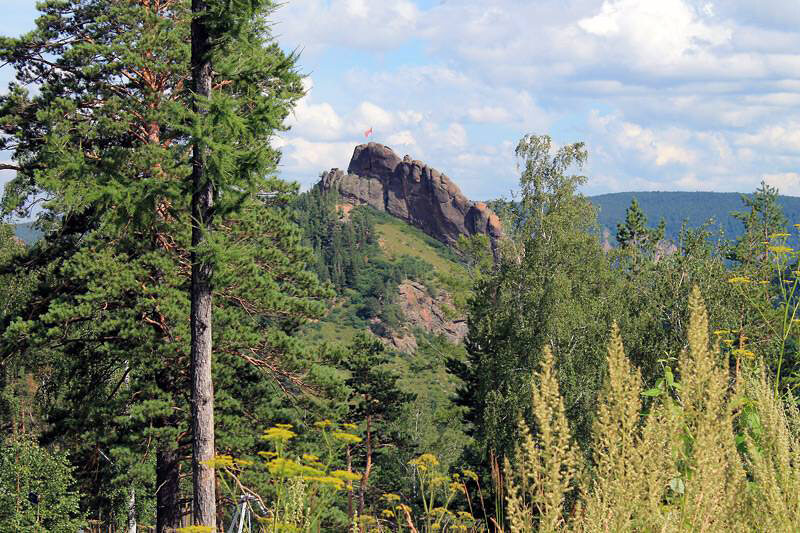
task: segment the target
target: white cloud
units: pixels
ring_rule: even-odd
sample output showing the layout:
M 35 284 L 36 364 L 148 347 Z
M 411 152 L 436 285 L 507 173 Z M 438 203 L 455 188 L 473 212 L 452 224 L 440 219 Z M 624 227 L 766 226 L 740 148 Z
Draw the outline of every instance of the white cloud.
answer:
M 456 123 L 451 123 L 443 134 L 443 138 L 446 144 L 454 148 L 462 148 L 466 147 L 468 139 L 467 138 L 467 132 L 463 125 Z
M 326 102 L 318 104 L 312 103 L 311 97 L 312 83 L 307 77 L 305 82 L 307 95 L 299 100 L 287 122 L 291 126 L 293 134 L 316 140 L 334 140 L 340 138 L 343 128 L 343 121 L 331 104 Z
M 366 129 L 371 127 L 376 130 L 380 129 L 386 131 L 390 130 L 395 124 L 396 120 L 392 113 L 390 113 L 374 103 L 365 101 L 358 106 L 352 120 L 355 127 L 359 130 Z
M 275 13 L 276 22 L 275 31 L 284 46 L 302 48 L 306 53 L 314 55 L 321 53 L 329 46 L 345 46 L 369 51 L 388 50 L 406 41 L 413 35 L 421 13 L 414 3 L 408 0 L 299 0 L 289 2 Z
M 689 132 L 676 129 L 664 132 L 658 132 L 635 123 L 625 121 L 614 115 L 601 115 L 596 111 L 591 113 L 590 122 L 595 128 L 615 141 L 617 145 L 623 149 L 636 154 L 647 162 L 659 167 L 672 164 L 689 165 L 695 162 L 697 156 L 685 145 L 690 136 Z
M 282 148 L 281 170 L 285 173 L 307 185 L 317 181 L 317 176 L 321 173 L 335 167 L 340 168 L 346 168 L 356 142 L 315 142 L 300 138 L 285 139 Z
M 418 144 L 412 133 L 407 130 L 403 130 L 389 136 L 386 142 L 391 147 L 404 147 L 405 149 L 412 148 L 418 148 Z
M 766 150 L 772 152 L 778 151 L 785 153 L 790 152 L 800 156 L 800 121 L 787 124 L 775 124 L 767 125 L 754 132 L 739 135 L 736 140 L 737 144 L 751 148 Z
M 647 69 L 670 67 L 697 62 L 705 62 L 709 49 L 730 42 L 733 30 L 725 25 L 711 22 L 709 15 L 713 12 L 707 3 L 699 12 L 682 0 L 604 0 L 599 14 L 579 20 L 577 25 L 589 34 L 602 38 L 614 46 L 618 54 L 637 60 L 639 67 Z
M 796 196 L 800 195 L 800 175 L 796 172 L 782 172 L 784 173 L 767 174 L 763 176 L 764 181 L 769 185 L 777 188 L 783 194 Z
M 505 108 L 498 106 L 481 106 L 483 107 L 474 108 L 467 110 L 467 117 L 474 122 L 479 123 L 502 123 L 511 121 L 512 118 L 510 113 Z
M 517 181 L 513 166 L 513 144 L 524 133 L 552 133 L 558 143 L 585 140 L 590 151 L 589 191 L 692 188 L 751 191 L 765 175 L 786 178 L 800 167 L 800 96 L 800 9 L 778 0 L 552 0 L 495 0 L 482 4 L 469 0 L 448 0 L 423 8 L 405 0 L 295 0 L 279 12 L 282 21 L 276 32 L 289 37 L 287 45 L 305 44 L 310 71 L 326 72 L 314 78 L 328 89 L 324 96 L 317 91 L 298 109 L 294 135 L 311 143 L 349 146 L 332 166 L 346 166 L 353 145 L 364 141 L 363 130 L 374 127 L 374 140 L 397 147 L 451 175 L 468 193 L 483 198 L 500 195 Z M 327 49 L 327 66 L 321 69 L 313 63 Z M 310 161 L 297 147 L 297 160 Z M 330 74 L 330 64 L 338 66 L 336 75 Z M 337 151 L 318 146 L 325 154 Z

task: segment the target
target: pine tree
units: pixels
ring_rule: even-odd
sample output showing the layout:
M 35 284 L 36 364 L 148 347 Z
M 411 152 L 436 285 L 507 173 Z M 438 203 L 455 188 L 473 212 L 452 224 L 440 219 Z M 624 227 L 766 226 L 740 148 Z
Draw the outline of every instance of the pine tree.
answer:
M 641 209 L 635 197 L 632 198 L 630 206 L 626 210 L 626 217 L 624 223 L 617 224 L 617 230 L 616 239 L 621 248 L 631 249 L 639 253 L 652 258 L 655 254 L 657 245 L 664 238 L 665 228 L 665 221 L 662 219 L 656 228 L 649 228 L 647 225 L 647 218 Z
M 360 445 L 348 448 L 348 468 L 354 467 L 353 459 L 360 459 L 358 466 L 361 470 L 361 478 L 355 491 L 351 491 L 350 498 L 349 514 L 351 523 L 357 511 L 357 516 L 363 516 L 366 508 L 366 500 L 373 471 L 383 451 L 388 447 L 401 445 L 398 434 L 392 430 L 392 422 L 400 416 L 404 405 L 414 400 L 416 396 L 399 390 L 398 383 L 399 376 L 387 368 L 390 358 L 382 342 L 377 338 L 367 334 L 359 334 L 341 356 L 338 365 L 350 374 L 345 383 L 349 390 L 347 401 L 348 412 L 344 415 L 348 422 L 358 424 L 363 430 L 364 440 Z M 357 496 L 357 502 L 353 502 L 353 496 Z
M 770 235 L 786 231 L 788 222 L 778 201 L 779 191 L 762 181 L 752 196 L 740 195 L 746 211 L 732 213 L 733 217 L 740 221 L 744 227 L 744 234 L 735 241 L 728 251 L 727 258 L 752 269 L 764 260 L 765 248 L 763 243 L 770 240 Z
M 3 324 L 2 357 L 27 357 L 52 370 L 46 394 L 56 438 L 76 450 L 77 474 L 89 496 L 84 506 L 114 508 L 109 487 L 135 481 L 158 492 L 158 531 L 175 524 L 181 472 L 188 446 L 190 302 L 192 252 L 213 265 L 215 367 L 243 360 L 271 376 L 274 390 L 301 391 L 309 360 L 292 335 L 306 318 L 319 316 L 328 293 L 304 267 L 312 260 L 286 210 L 294 189 L 271 176 L 280 155 L 268 143 L 302 92 L 294 55 L 285 55 L 271 39 L 266 19 L 271 3 L 235 3 L 223 14 L 224 2 L 209 3 L 215 45 L 211 51 L 214 74 L 211 97 L 198 102 L 205 114 L 192 111 L 190 45 L 190 1 L 119 2 L 108 0 L 50 0 L 42 3 L 36 30 L 17 39 L 0 39 L 0 57 L 16 68 L 18 80 L 0 100 L 1 149 L 12 150 L 16 175 L 4 194 L 4 212 L 28 213 L 32 203 L 45 199 L 39 222 L 49 231 L 45 240 L 17 264 L 18 269 L 38 272 L 37 288 L 25 303 L 25 313 Z M 192 219 L 188 209 L 194 189 L 190 148 L 195 141 L 209 148 L 205 178 L 213 184 L 215 217 L 202 246 L 192 246 Z M 239 366 L 232 382 L 249 373 Z M 23 87 L 36 83 L 38 92 L 31 94 Z M 271 198 L 268 206 L 258 199 L 260 192 Z

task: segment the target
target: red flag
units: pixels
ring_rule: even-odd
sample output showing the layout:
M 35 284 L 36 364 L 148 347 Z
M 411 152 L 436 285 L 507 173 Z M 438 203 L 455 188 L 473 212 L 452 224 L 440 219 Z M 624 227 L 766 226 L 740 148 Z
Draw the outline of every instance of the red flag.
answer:
M 371 126 L 369 129 L 364 132 L 365 137 L 367 137 L 367 138 L 373 133 L 373 129 Z

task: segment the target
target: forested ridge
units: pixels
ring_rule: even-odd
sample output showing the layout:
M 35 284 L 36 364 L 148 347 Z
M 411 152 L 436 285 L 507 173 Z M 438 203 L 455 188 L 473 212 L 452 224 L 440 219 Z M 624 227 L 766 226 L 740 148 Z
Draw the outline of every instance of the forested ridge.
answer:
M 39 238 L 21 241 L 10 223 L 0 225 L 0 532 L 144 531 L 194 533 L 217 531 L 387 532 L 482 531 L 791 531 L 800 515 L 800 414 L 794 392 L 800 380 L 800 266 L 794 244 L 800 225 L 793 202 L 765 183 L 742 197 L 709 193 L 631 193 L 590 199 L 579 192 L 593 178 L 583 174 L 591 149 L 582 142 L 556 144 L 548 135 L 530 133 L 515 145 L 520 180 L 513 201 L 490 201 L 504 229 L 497 243 L 480 233 L 447 245 L 396 218 L 315 187 L 306 192 L 276 176 L 281 154 L 272 142 L 303 93 L 298 56 L 282 51 L 271 34 L 272 2 L 45 0 L 35 30 L 18 38 L 0 38 L 0 59 L 15 69 L 17 78 L 0 97 L 0 150 L 11 152 L 14 176 L 4 189 L 1 207 L 4 220 L 34 218 Z M 660 207 L 662 195 L 678 195 L 683 206 L 680 222 Z M 702 203 L 704 217 L 733 212 L 723 231 L 696 216 Z
M 691 227 L 698 227 L 709 222 L 709 230 L 728 239 L 738 238 L 743 230 L 742 224 L 731 214 L 742 210 L 741 193 L 665 191 L 643 191 L 602 194 L 590 197 L 591 202 L 598 208 L 598 221 L 601 227 L 608 229 L 612 238 L 615 233 L 616 224 L 622 219 L 633 198 L 635 198 L 642 210 L 651 221 L 665 220 L 665 236 L 672 240 L 677 240 L 684 221 Z M 800 220 L 800 198 L 780 195 L 777 201 L 788 220 Z

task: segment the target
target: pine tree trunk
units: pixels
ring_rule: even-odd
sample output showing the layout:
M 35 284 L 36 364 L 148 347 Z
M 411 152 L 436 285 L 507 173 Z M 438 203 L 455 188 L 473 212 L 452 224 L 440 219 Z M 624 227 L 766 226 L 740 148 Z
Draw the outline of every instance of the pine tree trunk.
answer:
M 156 485 L 157 489 L 156 498 L 156 520 L 157 524 L 156 533 L 166 533 L 172 531 L 180 526 L 179 499 L 179 484 L 178 453 L 174 450 L 163 450 L 156 453 Z
M 196 140 L 193 149 L 192 244 L 191 325 L 192 438 L 193 444 L 193 489 L 194 525 L 208 526 L 216 531 L 216 519 L 214 469 L 207 463 L 215 456 L 214 429 L 214 395 L 211 369 L 212 347 L 212 302 L 211 281 L 213 270 L 209 261 L 198 253 L 205 243 L 206 233 L 212 225 L 213 191 L 211 181 L 207 177 L 207 148 Z M 211 41 L 205 15 L 207 5 L 205 0 L 192 0 L 191 51 L 193 86 L 195 94 L 206 99 L 211 95 L 212 72 L 210 55 Z M 198 106 L 196 100 L 194 106 L 196 112 L 203 114 L 204 105 Z

